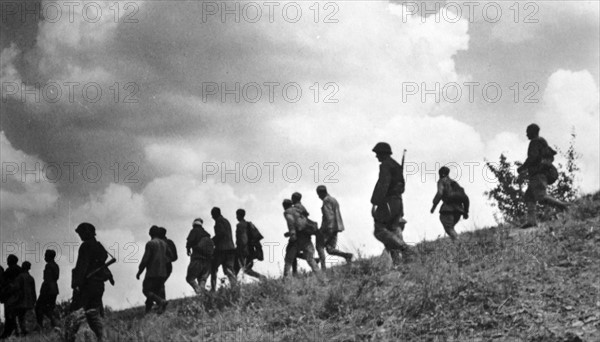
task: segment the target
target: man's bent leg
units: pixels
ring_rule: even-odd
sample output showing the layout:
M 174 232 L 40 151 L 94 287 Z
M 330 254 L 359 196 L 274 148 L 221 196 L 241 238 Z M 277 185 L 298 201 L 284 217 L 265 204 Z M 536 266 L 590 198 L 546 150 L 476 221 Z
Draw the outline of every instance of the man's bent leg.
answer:
M 337 232 L 329 234 L 331 235 L 325 236 L 325 246 L 328 254 L 343 257 L 348 263 L 352 261 L 353 255 L 350 253 L 343 252 L 337 249 Z
M 326 265 L 325 244 L 325 238 L 324 234 L 320 230 L 316 235 L 316 247 L 319 260 L 319 262 L 321 265 L 321 269 L 325 270 L 326 269 Z
M 199 285 L 196 280 L 197 279 L 200 272 L 200 261 L 198 260 L 191 260 L 187 270 L 186 278 L 186 282 L 191 286 L 196 294 L 200 294 L 200 290 Z
M 439 217 L 440 221 L 442 224 L 445 231 L 451 239 L 451 240 L 455 241 L 457 238 L 457 234 L 454 228 L 457 221 L 455 219 L 455 215 L 452 213 L 441 213 Z
M 374 236 L 381 242 L 383 243 L 385 247 L 390 253 L 395 264 L 399 264 L 400 260 L 398 252 L 402 252 L 406 256 L 412 254 L 408 246 L 403 240 L 399 232 L 399 227 L 394 230 L 387 229 L 384 225 L 380 223 L 376 223 L 375 226 Z
M 236 258 L 235 254 L 231 253 L 229 253 L 224 256 L 224 259 L 222 265 L 223 271 L 224 273 L 227 277 L 231 286 L 233 286 L 237 284 L 237 280 L 234 271 L 235 258 Z

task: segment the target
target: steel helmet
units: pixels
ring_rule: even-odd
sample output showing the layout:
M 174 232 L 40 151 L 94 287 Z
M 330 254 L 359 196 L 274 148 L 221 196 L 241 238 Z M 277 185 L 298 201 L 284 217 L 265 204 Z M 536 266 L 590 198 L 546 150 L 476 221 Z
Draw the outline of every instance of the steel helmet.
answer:
M 392 154 L 392 152 L 391 148 L 389 144 L 384 142 L 380 142 L 375 145 L 375 147 L 371 150 L 376 153 L 387 154 Z

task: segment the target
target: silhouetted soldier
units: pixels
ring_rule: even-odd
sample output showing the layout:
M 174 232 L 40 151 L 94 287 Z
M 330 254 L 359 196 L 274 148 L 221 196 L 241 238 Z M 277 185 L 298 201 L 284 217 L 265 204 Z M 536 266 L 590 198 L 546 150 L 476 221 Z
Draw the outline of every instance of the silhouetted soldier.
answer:
M 172 272 L 172 263 L 176 261 L 177 261 L 178 258 L 176 246 L 174 242 L 166 236 L 167 232 L 167 229 L 163 227 L 159 227 L 158 234 L 159 232 L 159 238 L 166 242 L 168 247 L 168 255 L 170 256 L 169 261 L 167 264 L 167 276 L 165 282 L 170 276 Z
M 301 202 L 302 196 L 302 194 L 298 192 L 294 192 L 291 197 L 293 207 L 295 207 L 299 209 L 301 215 L 302 215 L 307 218 L 308 218 L 309 214 L 305 207 L 304 206 Z M 297 275 L 297 267 L 298 259 L 301 259 L 306 260 L 306 258 L 303 252 L 299 251 L 297 255 L 292 264 L 292 273 L 293 275 Z M 317 259 L 315 261 L 318 263 Z
M 536 202 L 549 204 L 564 210 L 568 205 L 548 195 L 547 192 L 548 181 L 545 171 L 545 166 L 552 163 L 555 152 L 549 148 L 548 144 L 545 139 L 539 136 L 540 127 L 535 124 L 530 124 L 526 130 L 526 134 L 530 141 L 526 160 L 517 170 L 519 177 L 528 176 L 528 187 L 525 193 L 524 198 L 527 208 L 527 221 L 521 228 L 529 228 L 537 225 L 536 210 Z
M 104 283 L 107 279 L 103 273 L 97 271 L 103 268 L 108 257 L 108 253 L 101 243 L 96 240 L 95 228 L 92 224 L 84 222 L 79 225 L 75 230 L 82 241 L 78 251 L 78 256 L 75 267 L 72 272 L 72 277 L 73 301 L 71 305 L 71 311 L 75 311 L 81 308 L 85 311 L 85 315 L 89 326 L 96 336 L 99 341 L 103 340 L 103 324 L 101 316 L 102 308 L 102 299 L 104 292 Z
M 49 249 L 45 251 L 44 260 L 47 262 L 43 272 L 43 281 L 40 290 L 40 294 L 35 307 L 36 319 L 40 329 L 43 328 L 43 319 L 46 315 L 50 320 L 51 327 L 56 327 L 57 325 L 54 309 L 55 310 L 57 296 L 59 292 L 57 282 L 59 278 L 59 267 L 54 260 L 56 256 L 56 252 Z
M 384 142 L 380 142 L 372 149 L 376 154 L 377 159 L 381 162 L 380 167 L 379 177 L 373 192 L 371 202 L 373 206 L 372 211 L 375 223 L 374 236 L 384 244 L 385 248 L 391 255 L 393 261 L 396 265 L 400 263 L 399 253 L 401 252 L 404 258 L 410 257 L 414 253 L 404 241 L 402 237 L 405 221 L 403 219 L 404 214 L 403 209 L 402 195 L 405 183 L 402 168 L 395 160 L 391 158 L 392 151 L 390 145 Z
M 211 292 L 216 290 L 217 275 L 218 269 L 221 266 L 225 275 L 226 275 L 232 287 L 236 282 L 236 278 L 234 274 L 234 269 L 236 250 L 233 240 L 231 226 L 228 220 L 223 217 L 219 208 L 215 206 L 211 211 L 211 215 L 215 222 L 213 241 L 215 245 L 215 251 L 212 262 L 211 275 Z
M 16 280 L 19 292 L 19 302 L 17 306 L 16 313 L 21 333 L 20 336 L 26 336 L 28 332 L 27 331 L 25 317 L 27 312 L 33 309 L 37 300 L 35 281 L 29 272 L 31 268 L 31 263 L 25 260 L 22 264 L 22 271 L 18 276 Z
M 349 264 L 354 256 L 350 253 L 341 252 L 337 248 L 338 233 L 345 230 L 338 202 L 335 198 L 328 194 L 326 187 L 323 185 L 319 185 L 316 190 L 319 198 L 323 201 L 322 209 L 322 222 L 321 227 L 316 235 L 316 246 L 322 269 L 326 269 L 325 248 L 328 254 L 343 257 Z
M 440 209 L 440 219 L 445 231 L 454 242 L 458 237 L 458 236 L 454 228 L 462 216 L 466 219 L 468 218 L 469 206 L 469 199 L 457 182 L 449 177 L 449 173 L 450 171 L 448 167 L 443 166 L 438 171 L 440 178 L 437 184 L 437 192 L 433 200 L 433 205 L 431 209 L 431 213 L 434 213 L 435 209 L 441 200 L 443 203 Z
M 4 305 L 5 322 L 3 331 L 0 337 L 0 339 L 8 338 L 16 328 L 17 313 L 19 301 L 19 288 L 16 280 L 22 271 L 21 267 L 18 264 L 18 257 L 11 253 L 7 258 L 7 264 L 8 266 L 3 275 L 3 281 L 0 287 L 0 298 Z
M 145 251 L 141 261 L 139 267 L 136 277 L 139 281 L 140 276 L 145 270 L 146 272 L 143 282 L 143 293 L 146 297 L 145 306 L 145 312 L 149 314 L 155 302 L 159 307 L 159 313 L 163 313 L 168 303 L 165 298 L 160 295 L 164 293 L 164 285 L 167 275 L 167 263 L 169 262 L 168 251 L 168 246 L 166 242 L 159 238 L 159 227 L 153 225 L 148 232 L 152 239 L 145 244 Z
M 250 237 L 248 233 L 251 223 L 245 220 L 245 215 L 246 213 L 244 209 L 238 209 L 236 212 L 236 218 L 239 222 L 236 226 L 236 252 L 237 250 L 236 262 L 234 266 L 234 272 L 236 277 L 242 268 L 244 273 L 252 277 L 260 279 L 266 279 L 266 277 L 253 270 L 253 257 L 250 252 Z
M 302 221 L 306 221 L 306 218 L 302 215 L 298 209 L 292 206 L 292 201 L 288 199 L 285 199 L 282 204 L 284 209 L 284 217 L 286 221 L 288 229 L 289 237 L 288 245 L 286 249 L 284 272 L 284 277 L 287 277 L 292 267 L 292 262 L 296 259 L 297 255 L 300 251 L 303 251 L 307 262 L 315 274 L 320 278 L 320 271 L 313 257 L 314 253 L 314 247 L 311 240 L 311 236 L 303 231 L 303 225 Z
M 198 294 L 205 290 L 206 282 L 211 273 L 212 265 L 212 255 L 213 257 L 215 247 L 210 235 L 203 227 L 203 221 L 200 217 L 193 221 L 193 227 L 188 236 L 186 246 L 187 255 L 190 256 L 190 263 L 187 270 L 186 280 L 192 287 L 197 295 Z

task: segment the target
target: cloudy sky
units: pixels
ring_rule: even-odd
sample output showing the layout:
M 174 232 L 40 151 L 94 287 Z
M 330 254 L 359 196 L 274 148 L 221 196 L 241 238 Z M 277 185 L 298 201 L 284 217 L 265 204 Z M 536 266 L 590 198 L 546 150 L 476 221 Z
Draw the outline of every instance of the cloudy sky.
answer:
M 0 204 L 2 264 L 10 252 L 33 263 L 32 273 L 40 283 L 44 248 L 59 249 L 61 299 L 69 297 L 70 272 L 79 240 L 73 229 L 84 220 L 96 225 L 99 239 L 117 258 L 115 287 L 107 287 L 105 303 L 117 309 L 143 303 L 143 295 L 135 274 L 151 224 L 163 225 L 179 248 L 180 258 L 167 285 L 168 298 L 192 294 L 185 280 L 185 238 L 195 217 L 203 217 L 212 234 L 211 208 L 218 205 L 233 224 L 237 207 L 247 209 L 249 219 L 262 230 L 271 248 L 266 260 L 254 267 L 260 272 L 279 277 L 283 264 L 285 224 L 280 201 L 300 190 L 312 218 L 320 221 L 320 204 L 315 187 L 323 183 L 339 201 L 347 229 L 340 237 L 340 248 L 366 255 L 379 255 L 383 248 L 373 236 L 369 199 L 378 174 L 378 163 L 370 149 L 379 141 L 390 142 L 397 160 L 407 148 L 406 240 L 412 243 L 444 235 L 437 216 L 429 213 L 436 186 L 436 169 L 448 163 L 472 199 L 471 219 L 459 224 L 458 232 L 494 225 L 494 210 L 482 193 L 494 183 L 483 167 L 484 159 L 495 160 L 503 152 L 512 160 L 523 160 L 526 154 L 525 126 L 535 121 L 542 127 L 541 134 L 552 144 L 566 150 L 573 129 L 577 135 L 576 148 L 581 154 L 578 184 L 584 193 L 599 190 L 599 3 L 594 1 L 513 2 L 388 2 L 384 1 L 306 2 L 227 2 L 177 1 L 119 2 L 2 2 L 0 39 L 2 88 L 0 130 L 2 173 Z

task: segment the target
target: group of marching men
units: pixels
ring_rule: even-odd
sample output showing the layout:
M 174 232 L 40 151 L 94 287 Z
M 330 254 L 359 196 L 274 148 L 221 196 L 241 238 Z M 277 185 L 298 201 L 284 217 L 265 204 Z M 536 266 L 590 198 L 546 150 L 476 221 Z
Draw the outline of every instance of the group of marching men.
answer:
M 207 279 L 211 276 L 210 290 L 215 292 L 218 267 L 222 268 L 231 285 L 236 284 L 239 271 L 261 280 L 266 278 L 252 269 L 254 260 L 264 260 L 260 241 L 263 237 L 254 224 L 245 219 L 245 209 L 236 210 L 237 222 L 234 243 L 231 225 L 216 206 L 210 211 L 215 224 L 213 238 L 204 228 L 204 222 L 200 217 L 194 220 L 187 239 L 186 250 L 190 260 L 185 279 L 198 295 L 205 291 Z M 282 203 L 288 231 L 284 235 L 289 239 L 285 256 L 284 277 L 297 272 L 297 259 L 304 259 L 318 278 L 323 280 L 321 270 L 326 268 L 326 251 L 331 255 L 340 256 L 350 263 L 354 255 L 337 249 L 337 235 L 345 229 L 338 202 L 322 184 L 316 188 L 317 196 L 323 201 L 321 226 L 308 218 L 309 214 L 301 202 L 302 195 L 296 192 Z M 373 149 L 380 164 L 379 176 L 371 198 L 375 238 L 381 242 L 395 265 L 412 260 L 416 253 L 404 241 L 402 235 L 405 225 L 402 196 L 405 185 L 403 173 L 404 154 L 401 165 L 391 157 L 392 151 L 389 144 L 380 141 Z M 11 255 L 7 258 L 8 267 L 5 272 L 0 266 L 0 299 L 5 305 L 6 324 L 0 339 L 10 336 L 19 322 L 22 335 L 26 334 L 24 316 L 27 311 L 35 307 L 38 324 L 42 326 L 44 315 L 49 316 L 52 327 L 57 325 L 54 310 L 58 289 L 59 267 L 54 261 L 56 252 L 48 249 L 45 254 L 46 265 L 40 296 L 36 303 L 35 282 L 28 272 L 32 264 L 26 261 L 19 268 L 17 256 Z M 95 238 L 95 227 L 89 223 L 81 223 L 75 230 L 82 241 L 72 277 L 73 296 L 70 311 L 82 310 L 90 327 L 100 341 L 103 337 L 102 317 L 103 313 L 102 297 L 106 280 L 114 285 L 114 280 L 108 266 L 116 261 L 112 258 L 106 262 L 110 254 Z M 177 251 L 174 242 L 166 237 L 166 228 L 151 226 L 149 233 L 151 239 L 147 242 L 136 278 L 146 271 L 142 286 L 146 299 L 146 313 L 150 312 L 154 304 L 158 304 L 158 313 L 163 313 L 167 305 L 164 285 L 172 271 L 172 262 L 177 261 Z M 529 185 L 525 194 L 528 210 L 527 222 L 522 228 L 526 229 L 536 225 L 535 206 L 537 202 L 551 204 L 564 209 L 568 205 L 550 197 L 546 191 L 552 173 L 554 152 L 543 138 L 539 137 L 539 126 L 532 124 L 527 127 L 527 136 L 530 140 L 527 159 L 519 169 L 519 177 L 528 177 Z M 461 217 L 468 218 L 470 201 L 463 188 L 449 177 L 449 169 L 444 166 L 438 170 L 439 178 L 431 210 L 432 214 L 440 202 L 439 218 L 446 232 L 454 242 L 458 237 L 454 228 Z M 316 235 L 316 248 L 318 256 L 315 260 L 312 235 Z

